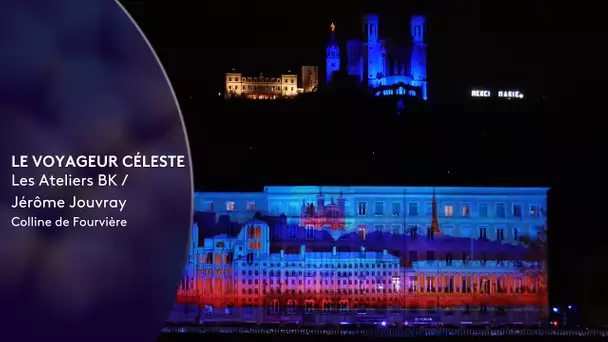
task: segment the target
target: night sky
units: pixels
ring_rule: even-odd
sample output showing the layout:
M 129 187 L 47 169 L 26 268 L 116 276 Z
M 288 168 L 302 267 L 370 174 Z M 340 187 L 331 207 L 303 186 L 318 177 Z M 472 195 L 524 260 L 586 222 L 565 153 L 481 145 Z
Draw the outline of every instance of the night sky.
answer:
M 600 193 L 595 181 L 605 158 L 596 158 L 604 126 L 593 124 L 602 116 L 588 101 L 596 73 L 589 66 L 602 58 L 592 50 L 601 46 L 593 35 L 596 21 L 591 21 L 593 10 L 570 5 L 559 8 L 549 1 L 392 1 L 388 2 L 370 1 L 356 3 L 339 1 L 309 2 L 239 1 L 171 2 L 157 3 L 123 0 L 124 4 L 150 40 L 168 73 L 180 101 L 191 141 L 198 189 L 220 184 L 225 186 L 239 184 L 243 190 L 261 191 L 261 184 L 280 183 L 278 173 L 270 173 L 270 165 L 283 166 L 301 173 L 299 184 L 331 183 L 329 178 L 318 177 L 317 169 L 324 166 L 301 160 L 305 145 L 280 143 L 270 138 L 280 134 L 299 134 L 270 126 L 292 126 L 304 117 L 290 117 L 276 123 L 247 121 L 248 128 L 237 128 L 238 120 L 217 117 L 224 115 L 217 101 L 217 92 L 223 89 L 224 73 L 232 68 L 253 73 L 274 74 L 288 69 L 299 70 L 301 65 L 320 65 L 323 73 L 325 46 L 329 37 L 329 25 L 334 21 L 340 42 L 360 36 L 361 13 L 374 12 L 380 15 L 380 35 L 407 39 L 409 14 L 426 14 L 427 20 L 429 94 L 432 102 L 445 105 L 467 99 L 470 88 L 519 88 L 533 100 L 527 116 L 495 111 L 496 107 L 489 107 L 484 128 L 473 132 L 466 123 L 455 129 L 458 117 L 466 121 L 470 114 L 464 110 L 436 122 L 420 120 L 407 123 L 421 125 L 417 136 L 406 142 L 398 137 L 390 141 L 395 147 L 384 152 L 392 164 L 380 164 L 380 159 L 344 157 L 352 169 L 348 184 L 372 184 L 368 169 L 378 168 L 397 184 L 413 184 L 403 171 L 418 168 L 436 177 L 438 183 L 459 183 L 458 177 L 445 181 L 446 170 L 468 175 L 468 182 L 500 184 L 532 184 L 553 187 L 549 207 L 551 294 L 554 303 L 579 305 L 594 322 L 608 323 L 608 315 L 604 312 L 608 299 L 601 280 L 606 278 L 606 249 L 602 244 L 608 234 L 597 225 L 601 202 L 594 200 Z M 441 134 L 450 136 L 452 145 L 464 139 L 473 145 L 488 145 L 467 158 L 441 153 L 447 141 L 442 139 Z M 312 148 L 351 139 L 358 133 L 341 132 L 339 136 L 312 137 Z M 399 151 L 411 146 L 435 145 L 433 153 L 407 157 Z M 376 141 L 399 134 L 401 122 L 380 129 L 393 130 Z M 374 121 L 368 113 L 352 113 L 353 117 Z M 251 182 L 243 174 L 263 173 Z M 317 116 L 305 120 L 331 121 Z M 480 131 L 480 138 L 466 140 Z M 503 131 L 491 137 L 497 126 Z M 257 155 L 244 155 L 252 149 Z M 213 155 L 202 150 L 216 150 Z M 361 172 L 364 163 L 371 165 Z
M 333 22 L 337 25 L 336 33 L 343 44 L 346 39 L 361 37 L 361 13 L 377 12 L 380 16 L 381 36 L 409 38 L 409 14 L 426 14 L 428 19 L 427 38 L 429 46 L 429 75 L 432 95 L 438 98 L 475 86 L 485 87 L 492 86 L 530 88 L 542 93 L 547 72 L 552 68 L 554 42 L 546 37 L 553 37 L 556 13 L 539 0 L 520 7 L 516 2 L 501 2 L 502 6 L 487 2 L 432 2 L 414 1 L 364 2 L 378 5 L 345 7 L 342 1 L 283 2 L 271 1 L 260 3 L 241 1 L 211 1 L 195 5 L 165 3 L 157 5 L 136 1 L 123 1 L 147 33 L 178 88 L 184 87 L 197 96 L 223 88 L 223 72 L 232 68 L 252 72 L 276 73 L 289 69 L 298 70 L 301 65 L 324 65 L 325 46 L 329 37 L 329 25 Z

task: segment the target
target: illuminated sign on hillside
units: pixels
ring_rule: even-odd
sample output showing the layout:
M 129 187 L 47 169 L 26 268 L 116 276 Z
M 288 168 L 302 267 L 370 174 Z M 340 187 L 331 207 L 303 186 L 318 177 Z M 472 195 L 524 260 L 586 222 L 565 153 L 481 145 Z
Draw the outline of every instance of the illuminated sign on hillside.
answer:
M 525 96 L 519 91 L 498 91 L 498 97 L 507 98 L 522 98 Z
M 474 97 L 489 97 L 491 96 L 491 92 L 488 90 L 472 90 L 471 96 Z
M 501 90 L 497 92 L 497 97 L 502 98 L 507 98 L 509 99 L 513 98 L 517 99 L 521 99 L 525 96 L 520 91 L 516 90 Z M 493 97 L 493 95 L 492 91 L 488 90 L 472 90 L 471 93 L 471 97 L 479 97 L 486 98 Z

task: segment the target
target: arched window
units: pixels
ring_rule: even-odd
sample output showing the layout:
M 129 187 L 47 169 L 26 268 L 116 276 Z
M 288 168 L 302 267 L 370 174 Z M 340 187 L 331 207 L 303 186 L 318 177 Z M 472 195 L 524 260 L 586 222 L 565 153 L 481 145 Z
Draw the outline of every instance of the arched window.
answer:
M 296 302 L 292 300 L 288 300 L 287 305 L 287 313 L 290 314 L 295 314 L 296 312 Z
M 305 313 L 312 313 L 312 312 L 314 308 L 314 301 L 312 300 L 309 300 L 305 301 Z
M 278 300 L 273 300 L 271 303 L 270 308 L 270 312 L 273 314 L 278 314 L 279 312 L 279 304 Z

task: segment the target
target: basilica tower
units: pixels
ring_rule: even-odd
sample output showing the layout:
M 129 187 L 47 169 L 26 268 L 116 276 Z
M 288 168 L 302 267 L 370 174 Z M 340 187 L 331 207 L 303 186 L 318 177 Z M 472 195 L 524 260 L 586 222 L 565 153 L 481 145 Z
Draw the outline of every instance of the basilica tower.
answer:
M 426 70 L 427 46 L 425 42 L 426 19 L 423 15 L 411 16 L 410 26 L 412 41 L 412 49 L 410 69 L 412 77 L 412 85 L 422 87 L 422 96 L 424 100 L 427 100 L 427 77 Z
M 333 81 L 333 77 L 334 73 L 340 71 L 340 50 L 337 39 L 335 33 L 335 28 L 336 26 L 332 23 L 330 27 L 331 31 L 331 35 L 330 40 L 327 47 L 326 56 L 326 83 L 328 84 Z

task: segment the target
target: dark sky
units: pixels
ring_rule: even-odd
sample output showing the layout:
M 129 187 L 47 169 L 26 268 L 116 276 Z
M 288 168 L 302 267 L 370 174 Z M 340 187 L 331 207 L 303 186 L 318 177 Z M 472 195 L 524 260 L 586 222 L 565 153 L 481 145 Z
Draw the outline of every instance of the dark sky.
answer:
M 595 180 L 601 173 L 605 158 L 602 146 L 604 131 L 602 103 L 595 107 L 593 99 L 603 99 L 599 70 L 592 66 L 603 58 L 599 51 L 603 46 L 596 36 L 599 10 L 585 7 L 583 3 L 538 1 L 373 1 L 354 2 L 334 1 L 263 1 L 146 2 L 122 0 L 146 34 L 162 61 L 176 90 L 186 121 L 195 122 L 187 127 L 191 140 L 201 136 L 199 144 L 193 143 L 193 155 L 204 149 L 215 150 L 212 168 L 222 170 L 215 175 L 217 182 L 224 173 L 224 183 L 235 183 L 245 174 L 296 161 L 288 170 L 302 170 L 296 152 L 303 152 L 302 147 L 270 141 L 282 137 L 267 126 L 223 139 L 220 134 L 229 134 L 225 127 L 212 125 L 208 100 L 222 90 L 224 73 L 233 67 L 268 74 L 307 65 L 320 65 L 323 71 L 325 45 L 329 37 L 329 25 L 334 21 L 340 41 L 359 35 L 361 13 L 378 12 L 382 35 L 399 36 L 408 33 L 409 14 L 423 14 L 427 16 L 429 95 L 432 101 L 448 102 L 455 98 L 467 97 L 470 87 L 495 87 L 520 89 L 534 97 L 545 96 L 547 100 L 535 115 L 534 123 L 523 115 L 510 116 L 508 111 L 499 113 L 489 106 L 486 125 L 505 131 L 492 144 L 500 147 L 503 154 L 483 150 L 475 162 L 450 154 L 439 155 L 441 163 L 430 165 L 430 155 L 422 155 L 415 161 L 410 157 L 403 159 L 404 169 L 409 164 L 436 172 L 436 166 L 461 168 L 461 173 L 493 176 L 498 182 L 523 184 L 526 173 L 543 173 L 546 180 L 542 185 L 553 186 L 550 208 L 551 277 L 553 298 L 560 302 L 572 301 L 585 306 L 589 317 L 608 321 L 603 312 L 608 305 L 608 297 L 600 284 L 605 279 L 607 250 L 603 245 L 608 235 L 597 223 L 603 222 L 601 201 L 595 200 L 601 193 Z M 436 144 L 440 154 L 444 145 L 460 141 L 469 133 L 450 132 L 450 124 L 444 123 L 443 133 L 456 135 L 455 139 L 438 142 L 431 134 L 411 143 L 429 145 Z M 377 168 L 378 159 L 349 160 L 350 166 L 368 162 L 371 168 Z M 367 170 L 351 177 L 369 185 L 369 178 L 360 178 Z M 256 156 L 245 156 L 252 144 L 256 147 Z M 198 164 L 209 162 L 206 158 L 195 158 L 195 172 Z M 322 141 L 339 141 L 329 133 Z M 267 184 L 274 177 L 261 171 Z M 365 120 L 371 120 L 368 114 L 358 113 Z M 467 117 L 470 113 L 462 112 L 453 115 Z M 303 183 L 312 184 L 311 178 L 303 178 Z M 235 167 L 234 160 L 241 160 L 243 164 Z M 411 183 L 404 178 L 401 184 Z M 221 158 L 232 158 L 230 163 Z M 435 128 L 420 127 L 431 131 Z

